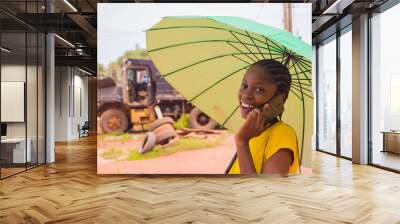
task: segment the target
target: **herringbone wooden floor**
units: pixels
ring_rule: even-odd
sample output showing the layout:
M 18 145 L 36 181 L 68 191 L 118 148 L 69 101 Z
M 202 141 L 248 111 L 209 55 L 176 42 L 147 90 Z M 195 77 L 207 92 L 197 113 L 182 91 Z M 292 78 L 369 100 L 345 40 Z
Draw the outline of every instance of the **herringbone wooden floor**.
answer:
M 314 175 L 308 176 L 297 176 L 288 178 L 274 177 L 170 176 L 97 176 L 96 171 L 96 138 L 87 138 L 81 141 L 57 146 L 57 163 L 40 167 L 7 179 L 0 181 L 0 223 L 173 223 L 381 223 L 400 223 L 400 175 L 371 167 L 354 165 L 349 161 L 316 152 L 313 156 Z

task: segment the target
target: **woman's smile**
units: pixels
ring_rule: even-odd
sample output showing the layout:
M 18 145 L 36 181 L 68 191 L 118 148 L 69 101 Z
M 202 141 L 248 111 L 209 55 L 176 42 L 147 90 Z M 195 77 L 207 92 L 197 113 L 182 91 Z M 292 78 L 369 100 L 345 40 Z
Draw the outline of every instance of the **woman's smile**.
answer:
M 246 103 L 242 101 L 240 103 L 240 107 L 241 113 L 245 115 L 247 117 L 248 114 L 255 108 L 257 108 L 257 106 L 252 104 Z

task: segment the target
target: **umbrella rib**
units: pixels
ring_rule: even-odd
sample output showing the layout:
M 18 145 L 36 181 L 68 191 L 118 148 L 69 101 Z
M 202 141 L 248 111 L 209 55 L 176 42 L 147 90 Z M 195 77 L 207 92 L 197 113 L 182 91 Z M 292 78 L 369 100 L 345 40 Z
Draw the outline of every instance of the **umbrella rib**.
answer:
M 269 43 L 267 42 L 269 42 L 267 38 L 267 37 L 264 36 L 264 37 L 266 41 L 267 46 L 270 56 L 271 60 L 272 58 L 272 56 Z
M 291 86 L 290 91 L 294 94 L 295 94 L 296 97 L 300 100 L 302 100 L 300 95 L 300 91 L 296 88 L 297 87 Z
M 227 43 L 241 53 L 245 53 L 243 52 L 231 43 L 233 41 L 226 41 Z M 257 62 L 255 61 L 250 57 L 246 54 L 247 57 L 254 62 Z M 272 55 L 277 55 L 281 56 L 281 54 L 271 54 L 271 58 L 272 60 Z M 246 43 L 246 44 L 251 45 L 251 44 Z M 237 43 L 239 42 L 235 42 L 233 43 Z M 264 54 L 262 53 L 260 52 L 260 54 Z M 264 55 L 263 58 L 265 58 Z M 280 58 L 279 56 L 278 58 Z
M 302 67 L 298 66 L 298 67 L 300 71 L 298 74 L 300 75 L 300 74 L 304 75 L 302 76 L 307 79 L 307 81 L 308 79 L 311 85 L 311 79 L 310 75 L 311 77 L 311 71 L 312 73 L 311 69 L 304 70 Z
M 240 71 L 249 67 L 251 66 L 249 65 L 245 65 L 247 66 L 242 67 L 239 69 L 231 73 L 230 73 L 214 83 L 213 84 L 202 91 L 200 93 L 189 100 L 191 102 L 203 94 L 223 81 L 228 78 Z
M 234 32 L 229 32 L 245 47 L 249 52 L 253 52 L 238 38 L 235 34 L 232 33 Z M 252 54 L 256 57 L 257 61 L 261 60 L 254 54 Z
M 312 84 L 299 82 L 304 86 L 312 86 Z M 291 79 L 294 80 L 298 80 L 296 79 Z M 308 79 L 307 78 L 307 80 L 308 80 Z
M 242 51 L 229 42 L 227 42 L 227 43 L 241 53 L 244 53 Z M 254 62 L 257 62 L 253 60 L 254 59 L 250 57 L 246 54 L 244 55 Z
M 299 63 L 303 65 L 304 67 L 311 68 L 311 64 L 308 64 L 311 62 L 308 60 L 303 58 L 303 56 L 300 56 L 300 58 Z
M 245 63 L 249 65 L 253 64 L 251 63 L 250 63 L 234 55 L 231 55 L 234 57 L 238 59 L 239 60 L 240 60 Z
M 176 47 L 180 46 L 193 44 L 200 43 L 224 42 L 231 43 L 246 44 L 246 45 L 258 47 L 262 49 L 267 49 L 266 47 L 254 45 L 250 43 L 246 43 L 237 41 L 229 40 L 202 40 L 200 41 L 195 41 L 187 42 L 176 44 L 166 46 L 149 50 L 146 52 L 153 52 L 157 51 L 174 47 Z M 280 53 L 276 53 L 273 55 L 281 55 Z M 277 52 L 279 51 L 274 51 Z
M 292 61 L 292 65 L 288 68 L 289 72 L 291 68 L 296 66 L 297 65 L 301 71 L 302 72 L 297 72 L 296 68 L 295 71 L 296 71 L 295 75 L 301 74 L 305 74 L 303 75 L 307 78 L 296 78 L 298 79 L 294 78 L 291 79 L 298 80 L 306 80 L 311 84 L 310 78 L 306 75 L 307 72 L 311 72 L 311 70 L 305 70 L 305 72 L 302 68 L 301 70 L 301 67 L 296 64 L 298 63 L 293 63 Z M 293 74 L 292 76 L 294 76 Z M 302 82 L 301 84 L 303 84 Z
M 281 64 L 283 64 L 285 58 L 286 47 L 285 47 L 282 52 L 282 59 Z M 285 64 L 283 65 L 287 66 L 287 64 Z M 292 66 L 291 65 L 291 67 L 292 67 Z
M 293 80 L 307 80 L 307 81 L 311 79 L 305 78 L 293 78 Z M 301 74 L 303 72 L 298 73 Z
M 299 88 L 293 85 L 291 85 L 290 91 L 294 94 L 295 94 L 297 98 L 301 101 L 302 101 L 301 91 L 298 89 Z
M 298 61 L 298 63 L 307 68 L 307 69 L 311 69 L 311 64 L 309 64 L 309 61 L 302 58 L 301 57 Z
M 290 88 L 290 92 L 292 92 L 300 101 L 301 99 L 302 98 L 298 95 L 296 93 L 293 89 L 297 90 L 298 92 L 298 90 L 292 87 Z
M 298 65 L 297 65 L 299 68 L 301 72 L 299 72 L 298 71 L 297 76 L 300 74 L 303 74 L 307 79 L 310 84 L 312 84 L 311 81 L 310 77 L 308 77 L 306 73 L 309 72 L 311 72 L 311 70 L 307 70 L 305 71 Z M 297 72 L 296 66 L 294 67 L 296 72 Z
M 226 126 L 225 125 L 233 115 L 238 109 L 240 106 L 240 104 L 238 104 L 238 105 L 235 109 L 228 117 L 222 124 L 222 126 Z
M 311 79 L 310 77 L 312 70 L 311 68 L 307 68 L 303 67 L 299 64 L 297 66 L 299 67 L 300 71 L 298 74 L 303 74 L 305 78 L 310 79 Z
M 310 70 L 303 70 L 297 74 L 304 74 L 305 78 L 299 78 L 299 80 L 310 80 L 309 76 L 308 78 L 306 74 L 306 73 L 310 73 L 312 71 Z
M 304 74 L 304 77 L 306 78 L 294 78 L 292 79 L 301 80 L 308 80 L 309 82 L 310 78 L 306 75 L 307 72 L 311 72 L 311 70 L 305 70 L 301 69 L 301 67 L 296 63 L 292 62 L 292 64 L 288 69 L 289 71 L 292 67 L 293 68 L 295 69 L 295 73 L 291 76 L 302 74 Z M 301 71 L 302 72 L 297 72 L 296 68 L 294 67 L 298 66 Z
M 302 79 L 292 78 L 293 81 L 298 81 L 299 79 L 300 83 L 300 84 L 308 86 L 312 86 L 312 84 L 306 83 L 303 82 L 305 81 L 309 81 L 309 79 Z
M 291 56 L 289 55 L 292 55 L 292 52 L 285 47 L 284 48 L 282 54 L 283 56 L 282 61 L 281 63 L 287 67 L 291 61 L 290 62 Z M 295 63 L 292 60 L 292 65 L 289 67 L 287 68 L 289 69 L 293 67 Z M 285 55 L 287 56 L 285 61 Z M 285 63 L 282 62 L 286 61 L 285 62 Z
M 277 61 L 282 58 L 282 54 L 281 56 L 280 54 L 281 57 L 277 57 L 272 60 L 275 60 Z M 272 58 L 271 57 L 271 59 L 272 59 Z
M 292 83 L 292 88 L 297 91 L 301 93 L 301 95 L 304 95 L 310 98 L 311 99 L 313 99 L 313 97 L 304 92 L 301 92 L 305 90 L 304 88 L 302 91 L 299 89 L 300 87 L 293 84 Z M 313 92 L 307 89 L 306 90 L 311 93 Z
M 257 45 L 255 43 L 253 39 L 247 31 L 245 31 L 247 35 L 253 43 L 256 48 L 257 48 L 258 52 L 262 55 L 263 59 L 265 59 L 263 52 L 262 54 L 261 52 Z
M 295 66 L 295 63 L 292 62 L 292 65 L 288 67 L 286 66 L 288 65 L 284 65 L 288 68 L 289 72 L 291 68 Z M 283 54 L 283 58 L 282 61 L 284 59 L 284 55 Z
M 174 27 L 167 27 L 153 28 L 146 31 L 154 31 L 167 29 L 171 29 L 188 28 L 193 28 L 208 29 L 212 29 L 219 30 L 236 33 L 243 36 L 247 36 L 246 35 L 242 33 L 235 30 L 221 28 L 217 27 L 205 26 L 178 26 Z M 274 51 L 279 52 L 280 49 L 281 51 L 281 47 L 272 41 L 269 41 L 279 50 L 274 49 L 271 47 Z M 256 38 L 253 39 L 257 41 L 260 43 L 265 44 L 264 42 Z M 257 34 L 258 35 L 262 36 L 263 35 Z
M 300 91 L 302 95 L 302 99 L 304 99 L 303 94 L 303 89 L 299 81 L 300 80 L 297 80 L 300 90 Z M 299 76 L 297 72 L 296 66 L 294 66 L 295 71 L 296 73 L 295 74 L 298 78 Z M 292 62 L 294 65 L 296 64 Z
M 189 65 L 183 67 L 171 72 L 167 73 L 161 76 L 165 77 L 173 74 L 180 71 L 188 68 L 192 66 L 206 62 L 212 60 L 219 58 L 225 57 L 228 56 L 238 55 L 249 54 L 255 54 L 251 52 L 250 53 L 246 52 L 242 52 L 244 53 L 234 53 L 222 55 L 219 55 L 215 57 L 210 58 L 200 61 L 193 63 Z M 258 54 L 257 52 L 256 54 Z
M 268 39 L 266 36 L 262 36 L 266 39 L 266 43 L 267 45 L 270 49 L 274 49 L 277 52 L 282 53 L 283 48 L 277 44 L 272 40 Z M 257 40 L 256 38 L 255 40 Z M 274 46 L 271 46 L 272 45 Z
M 303 119 L 302 136 L 301 150 L 300 157 L 300 162 L 302 159 L 302 155 L 304 143 L 304 138 L 305 122 L 306 122 L 305 117 L 305 108 L 304 99 L 304 95 L 308 96 L 307 94 L 306 94 L 302 91 L 301 91 L 302 97 L 302 101 L 301 99 L 302 105 L 302 111 Z M 297 70 L 295 65 L 294 68 L 297 74 Z M 302 86 L 300 86 L 300 91 L 301 90 L 302 90 Z M 300 83 L 298 79 L 298 84 L 300 85 Z M 298 78 L 298 76 L 300 75 L 296 74 Z M 313 99 L 313 98 L 309 96 L 312 99 Z
M 299 87 L 305 85 L 302 83 L 299 84 L 294 82 L 294 83 L 291 84 L 298 86 L 296 87 Z M 303 86 L 303 90 L 305 90 L 309 92 L 311 92 L 313 91 L 308 88 L 304 88 Z M 309 84 L 308 86 L 310 86 Z
M 260 46 L 256 44 L 255 44 L 254 40 L 262 44 L 266 44 L 264 42 L 256 38 L 254 38 L 250 37 L 250 38 L 252 41 L 254 45 L 252 45 L 248 43 L 242 42 L 248 45 L 258 47 L 262 49 L 271 49 L 275 52 L 279 53 L 280 55 L 282 47 L 281 49 L 281 47 L 280 47 L 275 43 L 274 42 L 274 46 L 272 46 L 268 45 L 267 48 Z M 231 33 L 236 33 L 243 36 L 248 37 L 249 37 L 249 33 L 248 35 L 242 34 L 244 33 L 236 32 L 232 31 Z M 265 36 L 260 35 L 260 36 L 265 37 Z M 247 32 L 246 30 L 245 32 Z

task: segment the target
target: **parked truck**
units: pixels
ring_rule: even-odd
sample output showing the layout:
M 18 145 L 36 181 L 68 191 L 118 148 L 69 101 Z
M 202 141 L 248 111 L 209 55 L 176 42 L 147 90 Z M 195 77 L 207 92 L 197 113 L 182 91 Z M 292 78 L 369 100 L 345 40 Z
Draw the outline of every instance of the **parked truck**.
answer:
M 162 115 L 170 117 L 175 121 L 179 119 L 184 113 L 189 114 L 189 124 L 191 128 L 212 129 L 216 127 L 217 123 L 195 107 L 170 86 L 160 74 L 154 65 L 151 60 L 141 59 L 128 59 L 124 62 L 121 82 L 117 82 L 111 78 L 98 79 L 98 100 L 97 104 L 99 121 L 99 126 L 103 133 L 116 132 L 120 133 L 128 131 L 144 131 L 148 129 L 150 124 L 156 120 L 160 115 L 157 116 L 156 109 L 159 109 Z

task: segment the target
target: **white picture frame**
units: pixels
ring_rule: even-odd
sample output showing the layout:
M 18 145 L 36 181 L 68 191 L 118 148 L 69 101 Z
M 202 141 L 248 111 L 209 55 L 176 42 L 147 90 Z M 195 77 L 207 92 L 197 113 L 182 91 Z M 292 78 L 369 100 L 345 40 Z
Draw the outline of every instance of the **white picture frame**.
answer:
M 24 116 L 25 88 L 25 82 L 16 81 L 12 82 L 2 81 L 1 84 L 1 122 L 25 122 Z

